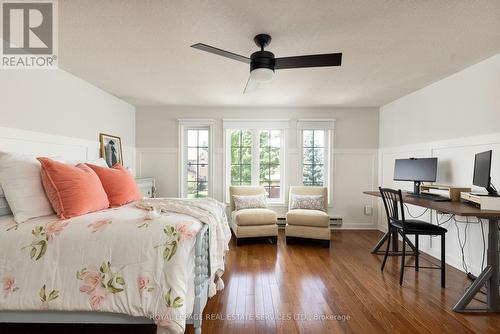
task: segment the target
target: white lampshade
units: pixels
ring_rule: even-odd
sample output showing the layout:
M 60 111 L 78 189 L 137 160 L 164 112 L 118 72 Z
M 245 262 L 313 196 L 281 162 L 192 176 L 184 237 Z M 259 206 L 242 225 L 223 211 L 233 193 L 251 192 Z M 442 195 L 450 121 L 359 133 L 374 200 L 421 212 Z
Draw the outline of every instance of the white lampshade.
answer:
M 252 80 L 259 83 L 261 83 L 268 82 L 272 80 L 274 76 L 274 71 L 268 68 L 257 68 L 250 72 L 251 81 Z

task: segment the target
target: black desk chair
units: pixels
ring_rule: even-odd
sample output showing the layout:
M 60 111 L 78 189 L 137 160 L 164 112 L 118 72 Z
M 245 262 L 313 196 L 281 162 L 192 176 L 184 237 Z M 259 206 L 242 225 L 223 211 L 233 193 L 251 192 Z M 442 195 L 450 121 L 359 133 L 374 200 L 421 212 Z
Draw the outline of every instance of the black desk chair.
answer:
M 400 284 L 402 287 L 405 263 L 406 235 L 415 235 L 415 271 L 419 270 L 419 235 L 441 236 L 441 267 L 420 267 L 430 269 L 441 269 L 441 287 L 445 288 L 445 235 L 447 230 L 443 227 L 418 220 L 406 220 L 404 213 L 404 204 L 401 190 L 396 190 L 378 187 L 384 203 L 388 221 L 388 227 L 390 235 L 387 239 L 387 245 L 385 254 L 381 269 L 383 272 L 389 252 L 392 233 L 401 233 L 403 238 L 401 266 L 400 273 Z M 401 213 L 401 218 L 399 218 L 399 210 Z

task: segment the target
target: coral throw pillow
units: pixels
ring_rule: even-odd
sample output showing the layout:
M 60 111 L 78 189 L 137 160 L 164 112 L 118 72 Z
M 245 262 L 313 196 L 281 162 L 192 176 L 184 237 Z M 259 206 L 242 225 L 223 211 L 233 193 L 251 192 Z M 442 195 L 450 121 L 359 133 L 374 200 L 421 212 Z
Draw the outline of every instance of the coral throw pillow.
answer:
M 89 167 L 93 169 L 100 179 L 104 189 L 107 194 L 110 206 L 114 207 L 123 205 L 141 199 L 142 197 L 141 193 L 132 175 L 120 164 L 116 164 L 110 168 L 97 166 L 90 164 L 85 164 Z
M 108 208 L 109 202 L 99 178 L 93 170 L 84 164 L 73 166 L 43 157 L 38 158 L 38 160 L 41 164 L 41 173 L 42 183 L 48 198 L 54 210 L 60 218 L 65 219 Z

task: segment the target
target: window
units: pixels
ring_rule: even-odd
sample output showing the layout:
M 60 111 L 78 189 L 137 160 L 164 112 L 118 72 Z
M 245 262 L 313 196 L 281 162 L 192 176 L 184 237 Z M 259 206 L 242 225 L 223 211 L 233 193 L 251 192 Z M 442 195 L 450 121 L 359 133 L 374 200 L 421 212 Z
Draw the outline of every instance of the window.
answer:
M 333 152 L 332 154 L 335 123 L 335 119 L 298 119 L 297 124 L 298 146 L 300 154 L 299 161 L 301 163 L 298 168 L 298 180 L 305 186 L 320 186 L 328 188 L 328 201 L 330 205 L 333 203 L 333 192 L 331 190 L 333 179 Z
M 230 185 L 263 185 L 271 202 L 283 202 L 283 197 L 282 191 L 283 185 L 283 181 L 282 177 L 283 173 L 283 141 L 284 131 L 280 129 L 228 129 L 226 133 L 226 140 L 227 172 L 227 180 Z
M 259 184 L 264 186 L 268 194 L 269 198 L 280 198 L 280 185 L 281 181 L 280 174 L 280 160 L 281 134 L 281 130 L 264 130 L 260 132 L 260 145 L 259 149 L 260 153 L 259 174 Z
M 213 150 L 212 141 L 214 119 L 178 119 L 179 146 L 178 150 L 179 154 L 178 197 L 201 198 L 213 196 Z
M 302 183 L 306 186 L 326 186 L 326 161 L 325 159 L 327 155 L 325 138 L 326 138 L 326 130 L 303 130 L 302 135 Z
M 247 130 L 237 130 L 231 132 L 231 164 L 230 168 L 231 172 L 231 185 L 252 185 L 252 132 Z
M 209 129 L 191 129 L 187 128 L 187 162 L 186 166 L 187 178 L 187 188 L 186 197 L 193 198 L 208 197 L 209 179 Z

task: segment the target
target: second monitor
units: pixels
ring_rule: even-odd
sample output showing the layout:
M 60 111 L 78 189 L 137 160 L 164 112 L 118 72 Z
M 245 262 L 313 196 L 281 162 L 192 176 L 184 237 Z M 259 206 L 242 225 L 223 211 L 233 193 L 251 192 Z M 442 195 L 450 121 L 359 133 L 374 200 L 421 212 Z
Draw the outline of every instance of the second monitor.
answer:
M 476 193 L 475 195 L 486 195 L 495 197 L 499 196 L 497 191 L 491 182 L 491 175 L 492 154 L 492 150 L 490 150 L 485 152 L 479 153 L 475 155 L 474 171 L 473 176 L 473 185 L 486 188 L 487 194 Z

